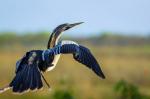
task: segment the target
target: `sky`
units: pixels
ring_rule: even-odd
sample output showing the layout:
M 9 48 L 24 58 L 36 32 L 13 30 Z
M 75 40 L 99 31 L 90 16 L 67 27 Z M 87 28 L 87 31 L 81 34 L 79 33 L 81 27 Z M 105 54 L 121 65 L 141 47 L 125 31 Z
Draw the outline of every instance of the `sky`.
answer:
M 107 31 L 119 33 L 127 35 L 149 35 L 150 33 L 150 0 L 0 0 L 0 31 L 13 31 L 21 34 L 22 33 L 28 32 L 49 31 L 51 32 L 54 28 L 60 24 L 65 23 L 85 22 L 85 23 L 68 31 L 66 34 L 76 36 L 83 36 L 98 35 L 102 32 L 107 32 Z

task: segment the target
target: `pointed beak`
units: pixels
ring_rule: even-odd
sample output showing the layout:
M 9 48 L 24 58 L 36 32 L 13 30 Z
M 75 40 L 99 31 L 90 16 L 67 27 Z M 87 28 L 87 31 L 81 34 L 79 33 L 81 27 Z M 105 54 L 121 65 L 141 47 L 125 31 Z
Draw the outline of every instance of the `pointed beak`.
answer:
M 69 28 L 72 28 L 73 27 L 81 24 L 85 22 L 79 22 L 77 23 L 71 24 L 70 23 Z

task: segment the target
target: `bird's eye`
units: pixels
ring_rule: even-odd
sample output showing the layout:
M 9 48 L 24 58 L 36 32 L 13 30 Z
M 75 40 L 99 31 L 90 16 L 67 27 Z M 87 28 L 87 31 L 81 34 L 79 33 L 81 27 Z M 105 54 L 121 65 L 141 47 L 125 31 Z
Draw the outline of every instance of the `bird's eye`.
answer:
M 64 30 L 67 30 L 71 27 L 66 26 L 68 27 L 64 27 Z
M 67 27 L 63 27 L 63 30 L 66 30 Z

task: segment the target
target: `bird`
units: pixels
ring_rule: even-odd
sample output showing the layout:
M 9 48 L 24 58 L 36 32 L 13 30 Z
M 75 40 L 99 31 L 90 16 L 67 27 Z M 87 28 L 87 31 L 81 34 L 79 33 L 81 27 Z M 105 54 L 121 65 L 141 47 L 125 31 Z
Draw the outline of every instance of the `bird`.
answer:
M 29 91 L 29 90 L 33 91 L 34 90 L 38 90 L 43 88 L 43 79 L 49 88 L 50 88 L 50 86 L 44 77 L 43 73 L 53 70 L 58 62 L 60 55 L 65 54 L 72 54 L 74 59 L 80 63 L 84 65 L 90 69 L 99 77 L 103 79 L 105 79 L 105 76 L 99 64 L 95 58 L 92 53 L 88 48 L 73 41 L 68 40 L 64 40 L 60 41 L 59 40 L 63 32 L 72 28 L 83 23 L 84 22 L 80 22 L 71 24 L 68 23 L 62 24 L 56 27 L 53 31 L 49 38 L 47 45 L 47 49 L 41 50 L 31 50 L 25 53 L 25 55 L 20 59 L 16 62 L 16 65 L 15 76 L 9 84 L 5 87 L 0 89 L 0 93 L 4 92 L 10 89 L 15 93 L 24 93 Z

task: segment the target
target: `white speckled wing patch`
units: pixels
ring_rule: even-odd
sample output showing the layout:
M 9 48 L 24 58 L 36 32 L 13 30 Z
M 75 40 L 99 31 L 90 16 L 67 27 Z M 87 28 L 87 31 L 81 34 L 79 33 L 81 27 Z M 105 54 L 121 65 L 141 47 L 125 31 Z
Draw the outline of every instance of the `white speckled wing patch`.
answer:
M 61 46 L 67 44 L 74 44 L 79 46 L 76 42 L 68 40 L 65 40 L 60 42 L 61 44 Z

